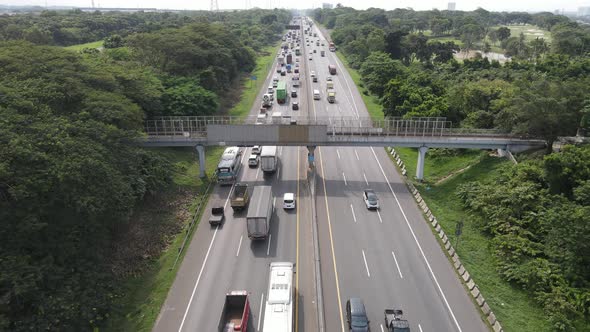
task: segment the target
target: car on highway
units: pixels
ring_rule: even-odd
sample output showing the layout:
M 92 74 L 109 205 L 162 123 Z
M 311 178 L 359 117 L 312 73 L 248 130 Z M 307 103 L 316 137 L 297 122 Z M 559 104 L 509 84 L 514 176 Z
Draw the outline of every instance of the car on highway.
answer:
M 317 50 L 315 49 L 314 48 L 313 53 L 317 53 Z
M 332 77 L 331 76 L 327 76 L 326 79 L 326 81 L 333 81 Z
M 248 165 L 251 167 L 257 167 L 259 163 L 259 155 L 255 154 L 251 154 L 248 159 Z
M 311 57 L 310 55 L 309 60 L 312 61 L 312 56 Z
M 299 103 L 297 101 L 293 101 L 292 104 L 292 110 L 299 110 Z
M 256 155 L 260 154 L 262 147 L 258 145 L 256 145 L 252 147 L 251 152 L 252 154 L 256 154 Z
M 295 209 L 295 201 L 294 194 L 292 193 L 285 193 L 283 199 L 283 208 L 287 210 L 288 209 Z
M 378 198 L 375 192 L 371 189 L 365 189 L 363 192 L 363 198 L 366 205 L 367 209 L 379 209 L 379 203 Z
M 293 97 L 293 98 L 297 97 L 297 90 L 293 89 L 292 89 L 291 93 L 291 97 Z
M 359 298 L 350 298 L 346 304 L 346 317 L 348 325 L 350 331 L 355 332 L 370 332 L 369 321 L 366 312 L 365 306 L 363 301 Z

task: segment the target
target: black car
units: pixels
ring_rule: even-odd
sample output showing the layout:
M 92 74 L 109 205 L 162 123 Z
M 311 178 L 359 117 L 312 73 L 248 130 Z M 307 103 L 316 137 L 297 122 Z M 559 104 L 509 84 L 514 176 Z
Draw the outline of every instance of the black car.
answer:
M 292 104 L 292 110 L 299 110 L 299 105 L 297 101 L 293 101 Z
M 291 97 L 297 97 L 297 90 L 293 89 L 291 92 Z
M 363 301 L 359 298 L 350 298 L 346 304 L 346 315 L 348 326 L 350 331 L 355 332 L 370 332 L 369 322 Z

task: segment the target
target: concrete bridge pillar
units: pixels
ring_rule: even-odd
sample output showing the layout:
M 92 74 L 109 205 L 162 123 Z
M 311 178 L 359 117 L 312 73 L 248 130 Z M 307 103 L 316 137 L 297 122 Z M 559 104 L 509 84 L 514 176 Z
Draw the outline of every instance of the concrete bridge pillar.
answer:
M 422 179 L 423 181 L 424 172 L 424 168 L 425 156 L 428 149 L 428 147 L 424 146 L 423 146 L 418 149 L 418 158 L 416 174 L 416 178 L 421 181 Z
M 205 149 L 203 145 L 197 145 L 196 148 L 198 155 L 200 171 L 199 176 L 200 178 L 204 178 L 205 176 L 206 163 L 205 158 Z
M 307 146 L 308 152 L 308 165 L 310 169 L 313 169 L 314 167 L 315 156 L 314 154 L 316 146 Z

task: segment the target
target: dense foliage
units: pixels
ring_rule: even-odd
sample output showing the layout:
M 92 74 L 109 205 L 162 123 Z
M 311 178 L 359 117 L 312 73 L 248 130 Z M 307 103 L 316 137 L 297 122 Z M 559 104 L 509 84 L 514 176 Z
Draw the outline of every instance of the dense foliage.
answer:
M 572 330 L 572 319 L 589 317 L 590 303 L 590 147 L 581 148 L 569 146 L 561 153 L 548 155 L 543 160 L 528 161 L 505 169 L 499 178 L 490 183 L 469 183 L 462 186 L 458 193 L 467 207 L 481 218 L 483 229 L 492 237 L 493 249 L 499 265 L 499 272 L 508 280 L 515 283 L 532 292 L 552 321 L 554 330 Z
M 359 68 L 364 88 L 377 97 L 386 116 L 428 116 L 445 117 L 456 125 L 488 129 L 497 129 L 521 135 L 531 135 L 546 139 L 550 145 L 558 136 L 575 135 L 579 126 L 588 126 L 582 121 L 586 107 L 590 102 L 590 57 L 586 56 L 590 49 L 590 29 L 570 21 L 564 17 L 546 13 L 533 14 L 521 13 L 494 13 L 479 9 L 473 12 L 424 11 L 420 12 L 403 9 L 388 11 L 372 8 L 363 12 L 341 7 L 332 10 L 318 9 L 314 11 L 314 18 L 333 30 L 330 37 L 347 57 L 352 67 Z M 504 65 L 481 57 L 459 63 L 452 56 L 461 49 L 452 41 L 437 41 L 434 37 L 442 36 L 459 39 L 465 49 L 482 46 L 482 38 L 500 41 L 506 52 L 515 55 L 512 60 Z M 510 37 L 510 29 L 504 27 L 494 28 L 494 25 L 532 23 L 552 31 L 552 45 L 538 38 L 529 42 L 524 41 L 524 36 Z M 432 36 L 423 34 L 427 29 Z
M 117 230 L 127 223 L 135 207 L 148 195 L 163 190 L 169 185 L 172 170 L 168 161 L 161 156 L 132 144 L 143 128 L 144 118 L 154 115 L 203 115 L 218 112 L 218 97 L 234 81 L 254 67 L 256 50 L 277 40 L 290 15 L 285 11 L 254 10 L 238 13 L 180 15 L 167 13 L 119 13 L 45 12 L 41 15 L 20 15 L 0 17 L 0 38 L 16 40 L 0 42 L 0 211 L 0 331 L 38 331 L 42 330 L 85 331 L 104 325 L 121 294 L 120 281 L 112 270 L 113 242 Z M 103 51 L 86 49 L 79 53 L 51 45 L 92 41 L 106 37 Z M 60 40 L 67 30 L 70 37 Z

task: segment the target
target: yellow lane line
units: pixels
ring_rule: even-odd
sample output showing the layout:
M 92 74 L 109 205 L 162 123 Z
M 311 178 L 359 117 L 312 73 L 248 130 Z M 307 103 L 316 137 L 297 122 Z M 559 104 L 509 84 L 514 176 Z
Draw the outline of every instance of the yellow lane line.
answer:
M 336 261 L 334 247 L 330 215 L 327 197 L 327 193 L 326 188 L 323 161 L 321 153 L 321 149 L 319 146 L 318 148 L 320 156 L 319 157 L 322 170 L 322 178 L 327 215 L 329 230 L 331 248 L 333 261 L 333 269 L 334 269 L 336 285 L 338 302 L 338 306 L 342 331 L 343 332 L 345 331 L 344 324 L 343 314 L 342 309 L 340 292 L 339 287 L 338 274 L 336 265 Z

